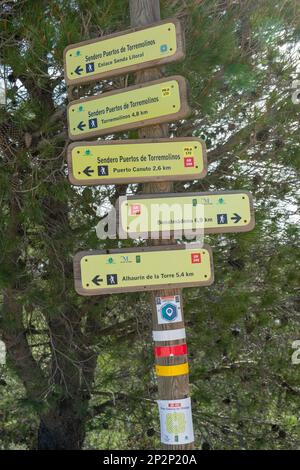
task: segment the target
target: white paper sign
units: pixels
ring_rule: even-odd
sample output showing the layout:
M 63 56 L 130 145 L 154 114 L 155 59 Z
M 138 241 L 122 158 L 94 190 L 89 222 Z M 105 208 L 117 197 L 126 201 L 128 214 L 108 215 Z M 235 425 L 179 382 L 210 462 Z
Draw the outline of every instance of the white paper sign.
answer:
M 182 321 L 182 314 L 180 300 L 180 295 L 175 295 L 177 296 L 172 296 L 156 297 L 156 308 L 157 312 L 158 324 L 166 324 L 180 322 Z
M 185 444 L 193 442 L 194 438 L 191 407 L 191 399 L 189 398 L 178 400 L 158 400 L 157 402 L 159 407 L 161 435 L 161 442 L 165 444 Z

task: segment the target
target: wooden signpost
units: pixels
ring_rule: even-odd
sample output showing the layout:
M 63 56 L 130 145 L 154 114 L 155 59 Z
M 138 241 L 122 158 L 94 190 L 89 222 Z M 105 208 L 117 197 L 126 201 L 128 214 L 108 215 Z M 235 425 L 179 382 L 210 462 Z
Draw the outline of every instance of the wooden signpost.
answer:
M 64 52 L 64 60 L 65 80 L 68 85 L 80 84 L 124 74 L 151 67 L 165 64 L 179 60 L 184 58 L 184 37 L 180 22 L 176 19 L 163 20 L 147 27 L 133 28 L 133 29 L 87 41 L 82 42 L 68 46 Z
M 246 191 L 218 191 L 218 192 L 158 194 L 150 194 L 138 196 L 120 197 L 117 203 L 119 229 L 122 236 L 127 235 L 132 238 L 143 237 L 147 238 L 152 234 L 168 235 L 173 232 L 176 239 L 184 232 L 198 234 L 244 232 L 252 230 L 255 225 L 252 195 Z
M 180 180 L 190 180 L 203 178 L 207 172 L 207 164 L 205 144 L 199 138 L 189 138 L 158 139 L 132 140 L 127 140 L 88 142 L 82 142 L 74 143 L 69 146 L 67 155 L 69 171 L 69 180 L 74 185 L 120 184 L 140 182 Z
M 86 296 L 128 292 L 155 290 L 163 286 L 168 287 L 185 287 L 206 286 L 213 283 L 213 270 L 211 249 L 207 246 L 202 247 L 198 246 L 188 247 L 181 245 L 176 246 L 152 247 L 98 251 L 84 251 L 77 254 L 74 258 L 75 288 L 78 293 Z
M 189 115 L 190 109 L 187 100 L 187 84 L 184 78 L 180 76 L 175 76 L 164 79 L 161 79 L 153 81 L 144 85 L 137 85 L 129 87 L 123 90 L 118 90 L 71 102 L 68 106 L 67 112 L 69 127 L 69 137 L 73 140 L 79 140 L 86 137 L 95 137 L 120 131 L 142 127 L 146 125 L 152 125 L 182 119 Z
M 205 146 L 199 139 L 191 137 L 170 139 L 167 123 L 187 117 L 190 111 L 187 98 L 188 92 L 185 79 L 180 76 L 163 77 L 159 66 L 184 58 L 184 39 L 179 20 L 160 21 L 160 0 L 129 0 L 131 24 L 134 29 L 68 46 L 64 54 L 66 85 L 81 84 L 135 71 L 136 85 L 71 102 L 67 110 L 70 140 L 80 140 L 137 128 L 139 140 L 98 141 L 94 142 L 82 141 L 69 145 L 68 152 L 69 181 L 75 185 L 142 183 L 145 194 L 118 200 L 119 225 L 126 235 L 137 238 L 144 231 L 151 235 L 157 232 L 160 237 L 170 231 L 172 235 L 169 240 L 153 239 L 149 242 L 155 246 L 101 251 L 83 251 L 74 256 L 75 289 L 81 295 L 87 296 L 152 290 L 151 301 L 155 363 L 159 398 L 158 403 L 161 431 L 161 441 L 167 449 L 194 449 L 194 438 L 191 405 L 189 394 L 189 372 L 181 288 L 207 286 L 213 283 L 214 277 L 211 251 L 209 247 L 192 244 L 178 245 L 174 237 L 177 229 L 204 229 L 204 233 L 225 233 L 251 230 L 254 226 L 252 196 L 246 191 L 235 191 L 174 194 L 172 181 L 204 178 L 207 171 Z M 184 214 L 177 220 L 171 212 L 160 214 L 161 205 L 176 206 L 181 210 L 186 206 L 191 210 L 191 217 Z M 153 204 L 158 207 L 158 213 L 151 214 Z M 140 223 L 138 229 L 135 223 L 138 218 Z M 149 212 L 152 216 L 149 230 Z

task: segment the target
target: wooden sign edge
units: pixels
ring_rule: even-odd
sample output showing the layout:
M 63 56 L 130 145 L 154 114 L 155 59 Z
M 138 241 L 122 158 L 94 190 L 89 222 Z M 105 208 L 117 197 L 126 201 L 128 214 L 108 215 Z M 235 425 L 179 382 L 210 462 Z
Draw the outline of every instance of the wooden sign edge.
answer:
M 252 231 L 255 226 L 254 203 L 252 194 L 247 190 L 229 190 L 227 191 L 192 192 L 190 193 L 174 193 L 146 194 L 127 196 L 127 200 L 148 199 L 152 199 L 161 198 L 166 199 L 172 197 L 195 197 L 211 195 L 226 194 L 240 194 L 242 193 L 247 195 L 249 200 L 250 214 L 250 220 L 247 225 L 234 227 L 206 228 L 202 231 L 201 229 L 197 230 L 194 230 L 195 235 L 208 234 L 237 233 Z M 119 197 L 115 204 L 116 215 L 118 226 L 120 231 L 131 239 L 138 238 L 143 238 L 142 233 L 131 232 L 128 234 L 124 229 L 120 215 L 120 202 L 121 198 Z M 178 231 L 159 231 L 160 236 L 165 236 L 171 233 L 176 238 L 183 232 L 176 230 Z M 149 232 L 148 235 L 152 233 L 154 232 Z
M 128 292 L 155 291 L 154 290 L 173 288 L 196 287 L 203 287 L 211 285 L 214 283 L 214 274 L 213 255 L 211 247 L 204 243 L 202 246 L 190 247 L 187 245 L 168 245 L 130 248 L 102 250 L 84 250 L 79 252 L 74 255 L 73 260 L 74 283 L 75 291 L 80 295 L 85 296 L 89 296 L 113 294 Z M 80 261 L 84 256 L 88 256 L 100 254 L 135 253 L 154 251 L 177 250 L 200 250 L 203 249 L 208 250 L 210 262 L 210 271 L 211 275 L 210 278 L 202 282 L 160 284 L 149 286 L 144 286 L 130 287 L 126 288 L 122 287 L 113 289 L 101 289 L 101 292 L 97 289 L 87 291 L 82 287 L 80 265 Z
M 102 80 L 103 79 L 116 77 L 125 74 L 130 73 L 144 69 L 148 69 L 157 66 L 164 65 L 185 59 L 185 37 L 182 25 L 180 20 L 176 18 L 170 18 L 165 20 L 153 23 L 148 26 L 138 27 L 111 34 L 69 45 L 64 49 L 63 54 L 64 78 L 67 86 L 90 83 L 94 81 Z M 175 24 L 177 48 L 176 52 L 171 56 L 159 59 L 155 59 L 139 64 L 135 64 L 110 71 L 96 74 L 92 76 L 88 76 L 81 78 L 79 77 L 72 80 L 67 75 L 67 63 L 66 58 L 67 52 L 71 49 L 73 49 L 98 42 L 100 42 L 128 34 L 162 25 L 167 23 L 171 23 Z
M 83 138 L 88 138 L 99 137 L 103 135 L 109 135 L 126 130 L 135 129 L 177 120 L 186 118 L 191 112 L 188 100 L 188 82 L 183 76 L 177 75 L 168 77 L 164 77 L 160 79 L 108 92 L 72 101 L 68 104 L 67 109 L 68 133 L 69 138 L 73 141 L 80 140 Z M 122 124 L 105 129 L 100 129 L 90 132 L 83 132 L 82 134 L 74 135 L 71 134 L 69 115 L 69 108 L 75 105 L 97 100 L 97 99 L 106 98 L 113 95 L 126 93 L 141 88 L 146 88 L 161 83 L 172 81 L 173 80 L 177 81 L 179 86 L 179 94 L 181 102 L 181 106 L 178 112 L 163 116 L 139 121 L 134 123 Z
M 75 186 L 94 186 L 101 185 L 141 183 L 153 181 L 188 181 L 196 179 L 202 179 L 207 175 L 208 167 L 207 154 L 205 142 L 201 139 L 196 137 L 185 137 L 181 138 L 159 138 L 155 139 L 111 140 L 96 141 L 90 142 L 87 141 L 73 142 L 68 146 L 67 151 L 68 178 L 70 183 Z M 201 145 L 202 149 L 203 168 L 201 172 L 187 175 L 157 176 L 159 175 L 154 176 L 119 178 L 112 178 L 109 180 L 105 180 L 101 181 L 96 178 L 86 178 L 78 181 L 74 176 L 72 161 L 72 152 L 73 148 L 84 146 L 115 145 L 129 145 L 159 143 L 169 142 L 172 143 L 173 141 L 178 142 L 182 142 L 193 141 L 197 142 Z

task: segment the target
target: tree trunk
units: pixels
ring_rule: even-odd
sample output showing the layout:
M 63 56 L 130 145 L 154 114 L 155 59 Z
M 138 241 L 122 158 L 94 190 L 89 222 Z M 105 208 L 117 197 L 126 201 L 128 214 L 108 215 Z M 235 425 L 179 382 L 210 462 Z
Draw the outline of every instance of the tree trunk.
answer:
M 86 425 L 85 413 L 79 414 L 81 409 L 87 407 L 89 401 L 77 403 L 71 398 L 69 399 L 65 399 L 58 403 L 54 410 L 52 410 L 41 418 L 38 434 L 38 442 L 37 446 L 38 450 L 80 450 L 83 445 L 85 434 L 85 423 Z

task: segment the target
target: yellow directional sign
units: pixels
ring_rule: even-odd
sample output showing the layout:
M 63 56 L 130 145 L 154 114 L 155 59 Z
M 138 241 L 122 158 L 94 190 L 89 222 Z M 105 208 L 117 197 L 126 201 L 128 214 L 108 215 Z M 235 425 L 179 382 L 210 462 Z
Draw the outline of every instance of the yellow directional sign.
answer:
M 106 78 L 176 61 L 184 58 L 184 43 L 183 34 L 180 23 L 177 19 L 170 19 L 145 27 L 133 29 L 87 41 L 82 42 L 68 46 L 64 52 L 64 58 L 65 80 L 68 85 L 83 83 Z
M 150 139 L 122 141 L 118 140 L 114 141 L 80 142 L 71 144 L 68 149 L 69 180 L 72 184 L 77 185 L 118 184 L 154 181 L 187 180 L 203 178 L 207 171 L 206 151 L 204 142 L 196 138 L 175 138 L 173 139 Z
M 168 287 L 181 287 L 204 286 L 213 284 L 213 270 L 211 249 L 207 246 L 194 245 L 192 247 L 188 245 L 137 248 L 102 251 L 87 251 L 78 253 L 74 258 L 74 266 L 75 288 L 80 295 L 99 295 L 111 293 L 121 293 L 127 291 L 138 291 L 155 290 Z
M 85 137 L 94 137 L 119 131 L 167 122 L 183 118 L 187 116 L 190 111 L 187 101 L 187 87 L 185 79 L 179 76 L 174 76 L 167 79 L 156 80 L 142 85 L 136 85 L 121 90 L 118 90 L 75 101 L 70 103 L 67 111 L 69 127 L 69 135 L 72 140 L 79 140 Z
M 150 234 L 167 234 L 171 232 L 187 235 L 206 233 L 243 232 L 253 229 L 255 223 L 254 218 L 252 195 L 246 191 L 225 191 L 223 192 L 189 193 L 180 193 L 161 195 L 148 195 L 119 198 L 118 202 L 119 224 L 120 232 L 123 237 L 127 235 L 133 238 L 140 236 L 145 238 Z

